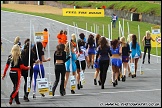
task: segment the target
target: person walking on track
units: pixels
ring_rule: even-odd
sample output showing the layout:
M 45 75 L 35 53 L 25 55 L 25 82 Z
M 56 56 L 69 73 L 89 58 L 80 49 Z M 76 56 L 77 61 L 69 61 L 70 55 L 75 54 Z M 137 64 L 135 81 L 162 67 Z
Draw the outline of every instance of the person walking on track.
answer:
M 67 42 L 65 46 L 65 50 L 67 54 L 68 55 L 66 55 L 68 59 L 69 56 L 71 52 L 71 60 L 70 58 L 67 62 L 66 60 L 65 67 L 66 67 L 65 80 L 64 88 L 66 89 L 67 82 L 69 78 L 70 72 L 72 72 L 72 74 L 74 77 L 75 79 L 76 77 L 76 71 L 77 69 L 75 61 L 77 60 L 77 55 L 75 53 L 73 44 L 70 42 L 70 46 L 69 47 L 69 42 Z M 75 94 L 75 91 L 73 90 L 70 91 L 72 92 L 70 93 Z M 73 70 L 70 70 L 70 63 L 72 67 L 71 69 Z
M 136 77 L 137 67 L 139 58 L 143 57 L 142 56 L 142 55 L 139 43 L 138 44 L 136 35 L 133 34 L 132 37 L 132 42 L 130 42 L 129 46 L 130 44 L 131 58 L 131 63 L 135 63 L 135 73 L 136 74 L 132 75 L 132 78 Z
M 66 73 L 65 62 L 70 59 L 70 57 L 69 55 L 66 59 L 66 52 L 64 51 L 65 47 L 65 46 L 64 44 L 60 44 L 56 46 L 56 51 L 54 53 L 54 58 L 55 72 L 55 81 L 52 88 L 52 93 L 53 97 L 55 95 L 55 91 L 59 82 L 60 76 L 61 73 L 61 77 L 60 92 L 61 96 L 64 96 L 66 93 L 64 88 L 65 74 Z
M 79 39 L 77 43 L 78 43 L 78 48 L 76 52 L 77 55 L 79 55 L 76 61 L 77 71 L 77 86 L 78 90 L 81 88 L 83 88 L 83 84 L 82 86 L 80 79 L 81 79 L 80 76 L 81 69 L 84 73 L 85 72 L 86 66 L 86 64 L 88 60 L 88 54 L 85 49 L 81 48 L 84 46 L 85 46 L 85 42 L 81 39 Z
M 45 59 L 44 51 L 43 50 L 43 46 L 41 42 L 37 42 L 33 47 L 34 57 L 34 61 L 35 61 L 33 65 L 33 79 L 34 77 L 33 84 L 33 89 L 34 87 L 33 94 L 33 98 L 36 98 L 36 93 L 35 95 L 36 91 L 36 81 L 38 74 L 40 74 L 42 79 L 43 78 L 45 77 L 45 72 L 44 68 L 43 63 L 44 62 L 50 61 L 50 59 L 51 58 Z M 44 97 L 46 95 L 42 94 L 40 94 Z M 38 52 L 38 57 L 37 54 L 37 50 Z
M 23 50 L 21 52 L 22 63 L 26 66 L 28 66 L 29 63 L 29 43 L 30 39 L 29 41 L 25 43 Z M 24 78 L 25 83 L 24 84 L 24 95 L 23 99 L 27 102 L 29 102 L 28 96 L 29 94 L 29 92 L 27 92 L 27 77 L 29 77 L 28 75 L 28 71 L 26 70 L 22 70 L 22 75 Z M 33 64 L 35 61 L 34 60 L 34 56 L 33 58 L 34 54 L 32 48 L 30 48 L 31 49 L 30 54 L 30 67 L 31 67 L 29 72 L 31 73 L 29 74 L 30 76 L 30 87 L 31 85 L 31 84 L 33 76 Z
M 121 44 L 120 49 L 120 51 L 119 51 L 122 55 L 122 60 L 124 71 L 124 75 L 122 77 L 122 81 L 125 81 L 126 79 L 126 72 L 128 68 L 129 56 L 131 52 L 130 51 L 130 47 L 128 43 L 127 43 L 125 38 L 123 35 L 120 39 Z
M 43 39 L 42 44 L 45 52 L 46 49 L 45 49 L 49 40 L 49 34 L 47 28 L 45 28 L 43 32 Z
M 2 76 L 2 78 L 3 80 L 6 75 L 7 69 L 8 71 L 9 66 L 11 66 L 10 73 L 9 73 L 11 80 L 13 84 L 13 91 L 10 96 L 9 104 L 11 105 L 14 98 L 16 102 L 16 104 L 20 104 L 19 97 L 20 79 L 21 81 L 21 70 L 26 70 L 30 69 L 30 66 L 24 66 L 23 62 L 22 64 L 21 53 L 20 48 L 18 44 L 16 44 L 12 47 L 11 51 L 11 55 L 8 56 L 8 59 L 5 67 L 4 72 Z
M 104 85 L 106 80 L 108 67 L 109 67 L 110 57 L 112 55 L 110 50 L 110 46 L 109 46 L 108 42 L 105 37 L 101 37 L 99 40 L 99 45 L 96 56 L 95 62 L 97 62 L 99 56 L 99 61 L 100 73 L 101 87 L 101 89 L 104 89 Z
M 89 69 L 90 65 L 93 70 L 94 61 L 94 57 L 96 52 L 95 49 L 96 51 L 95 47 L 96 48 L 94 37 L 91 33 L 88 38 L 88 40 L 86 44 L 86 48 L 88 52 L 88 58 L 89 62 L 88 60 L 88 65 L 87 65 Z
M 112 72 L 112 83 L 114 87 L 119 84 L 118 83 L 119 72 L 122 65 L 122 62 L 120 58 L 122 57 L 120 57 L 121 53 L 119 52 L 120 50 L 120 48 L 118 39 L 113 39 L 115 40 L 112 40 L 111 48 L 110 49 L 112 54 L 111 58 Z

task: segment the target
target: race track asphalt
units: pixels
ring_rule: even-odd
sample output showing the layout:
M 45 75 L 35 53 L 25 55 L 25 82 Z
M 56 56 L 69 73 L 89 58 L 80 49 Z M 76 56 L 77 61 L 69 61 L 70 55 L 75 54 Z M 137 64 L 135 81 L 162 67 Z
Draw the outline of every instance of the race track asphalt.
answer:
M 144 74 L 140 76 L 139 67 L 138 69 L 136 78 L 127 77 L 126 82 L 119 81 L 117 86 L 114 88 L 110 82 L 111 77 L 111 73 L 112 72 L 108 71 L 106 80 L 105 85 L 105 89 L 101 89 L 101 88 L 98 84 L 96 85 L 93 84 L 93 80 L 95 69 L 86 69 L 85 74 L 85 78 L 86 82 L 81 90 L 75 90 L 76 94 L 70 94 L 70 83 L 68 82 L 66 90 L 66 96 L 60 96 L 59 91 L 59 83 L 56 91 L 55 96 L 49 96 L 47 92 L 45 95 L 47 96 L 43 97 L 37 92 L 37 99 L 33 99 L 32 95 L 32 91 L 30 92 L 29 97 L 30 102 L 25 102 L 23 99 L 23 88 L 24 80 L 22 76 L 21 81 L 21 86 L 19 92 L 20 100 L 21 104 L 17 106 L 13 100 L 13 105 L 9 105 L 9 100 L 10 94 L 12 90 L 12 83 L 9 76 L 9 69 L 7 72 L 7 77 L 3 80 L 1 80 L 1 107 L 60 107 L 114 107 L 139 106 L 137 107 L 150 106 L 154 106 L 161 107 L 161 57 L 151 56 L 151 64 L 145 63 L 143 66 Z M 17 36 L 20 36 L 21 42 L 23 45 L 25 39 L 30 37 L 30 20 L 32 20 L 32 28 L 33 24 L 36 32 L 42 31 L 46 26 L 49 30 L 50 34 L 50 55 L 51 59 L 50 64 L 50 68 L 48 62 L 44 64 L 46 76 L 49 80 L 49 74 L 53 85 L 55 78 L 54 73 L 53 54 L 56 48 L 57 40 L 56 36 L 62 28 L 63 30 L 67 28 L 66 24 L 44 18 L 28 15 L 14 13 L 1 11 L 1 39 L 3 43 L 1 51 L 1 75 L 4 69 L 7 58 L 13 45 L 14 38 Z M 74 33 L 74 27 L 69 25 L 69 34 Z M 79 28 L 78 32 L 81 33 L 81 32 L 85 33 L 85 30 Z M 45 53 L 45 57 L 48 57 L 48 49 Z M 33 40 L 33 34 L 32 36 L 32 42 Z M 158 58 L 158 63 L 156 62 Z M 146 60 L 147 62 L 147 55 Z

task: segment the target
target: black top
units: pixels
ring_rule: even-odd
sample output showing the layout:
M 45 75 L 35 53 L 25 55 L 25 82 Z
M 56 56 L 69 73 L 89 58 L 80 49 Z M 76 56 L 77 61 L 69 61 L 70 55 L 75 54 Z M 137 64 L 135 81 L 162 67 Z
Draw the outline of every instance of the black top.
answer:
M 29 64 L 29 51 L 25 52 L 25 50 L 22 50 L 21 53 L 22 63 L 26 66 L 28 66 Z M 34 54 L 32 50 L 31 49 L 30 55 L 31 53 L 30 57 L 30 66 L 33 67 L 33 63 L 35 63 Z
M 100 46 L 98 47 L 98 49 L 97 49 L 96 60 L 95 61 L 97 62 L 98 57 L 100 55 L 100 57 L 99 60 L 109 60 L 109 55 L 112 56 L 112 53 L 111 54 L 110 47 L 109 46 L 102 49 L 100 48 Z M 108 55 L 108 54 L 110 54 Z
M 147 46 L 151 47 L 151 37 L 150 39 L 146 39 L 146 36 L 145 38 L 145 46 Z
M 44 50 L 43 52 L 42 50 L 40 54 L 38 54 L 39 58 L 40 61 L 42 61 L 42 55 L 44 55 Z M 33 54 L 35 55 L 33 57 L 34 59 L 35 62 L 38 58 L 37 55 L 37 53 L 34 52 Z
M 11 60 L 12 56 L 10 55 L 9 54 L 8 59 L 6 64 L 10 65 L 11 63 L 11 68 L 20 68 L 20 65 L 22 65 L 22 61 L 20 57 L 19 57 L 17 65 L 14 66 L 14 62 L 12 61 Z
M 57 54 L 55 50 L 54 55 L 54 65 L 56 62 L 56 60 L 63 60 L 64 62 L 64 63 L 70 59 L 70 55 L 66 60 L 66 52 L 64 50 L 61 54 Z
M 122 47 L 122 56 L 129 56 L 129 53 L 131 53 L 130 48 L 128 43 L 127 42 L 126 46 Z

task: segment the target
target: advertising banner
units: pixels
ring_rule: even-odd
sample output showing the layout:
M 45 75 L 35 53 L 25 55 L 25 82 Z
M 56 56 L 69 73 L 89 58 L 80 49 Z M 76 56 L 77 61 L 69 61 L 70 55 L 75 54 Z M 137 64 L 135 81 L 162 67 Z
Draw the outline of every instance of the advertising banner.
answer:
M 104 9 L 75 9 L 64 8 L 62 9 L 63 13 L 63 16 L 76 16 L 91 17 L 104 17 Z

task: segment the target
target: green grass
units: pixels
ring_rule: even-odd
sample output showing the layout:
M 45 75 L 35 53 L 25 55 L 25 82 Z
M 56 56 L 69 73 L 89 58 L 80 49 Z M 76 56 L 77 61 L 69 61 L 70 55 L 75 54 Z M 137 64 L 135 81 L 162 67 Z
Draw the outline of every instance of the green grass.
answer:
M 123 8 L 123 10 L 130 11 L 131 8 L 136 8 L 138 9 L 134 12 L 140 13 L 144 13 L 148 14 L 151 13 L 156 16 L 161 16 L 161 5 L 159 4 L 152 3 L 144 1 L 109 1 L 97 2 L 81 1 L 57 1 L 60 3 L 71 5 L 75 6 L 79 6 L 85 8 L 90 6 L 90 7 L 95 9 L 96 7 L 100 8 L 104 5 L 108 8 L 112 7 L 113 5 L 113 9 L 120 10 Z
M 39 16 L 45 17 L 48 18 L 55 20 L 71 25 L 73 25 L 73 21 L 74 22 L 78 25 L 79 28 L 86 29 L 86 22 L 88 25 L 88 30 L 91 31 L 91 26 L 93 26 L 93 24 L 97 24 L 98 25 L 100 30 L 99 29 L 99 34 L 103 35 L 103 23 L 104 25 L 104 36 L 107 37 L 108 37 L 108 24 L 110 24 L 111 18 L 109 17 L 71 17 L 51 14 L 43 13 L 38 13 L 24 12 L 11 9 L 3 8 L 0 9 L 3 10 L 12 12 L 16 12 L 28 14 Z M 133 21 L 125 20 L 124 27 L 124 34 L 126 38 L 127 36 L 127 22 L 129 22 L 130 32 L 131 33 L 136 34 L 138 38 L 138 24 L 140 27 L 140 37 L 141 35 L 140 40 L 141 40 L 140 43 L 142 43 L 142 39 L 145 34 L 145 31 L 150 30 L 151 32 L 151 27 L 155 25 L 153 24 L 149 24 L 149 23 Z M 118 29 L 118 22 L 116 25 L 116 28 L 113 28 L 112 33 L 113 37 L 112 37 L 113 39 L 117 38 L 119 34 Z M 151 50 L 151 54 L 156 54 L 156 48 L 152 48 Z M 161 56 L 161 48 L 158 48 L 158 55 Z M 119 18 L 119 20 L 121 23 L 122 26 L 122 19 Z M 144 49 L 142 45 L 141 46 L 142 52 L 143 50 Z

